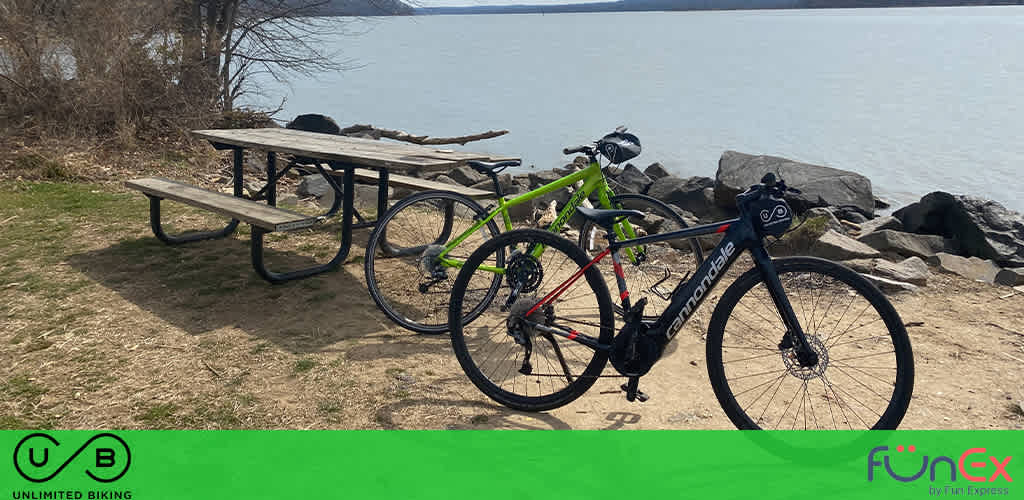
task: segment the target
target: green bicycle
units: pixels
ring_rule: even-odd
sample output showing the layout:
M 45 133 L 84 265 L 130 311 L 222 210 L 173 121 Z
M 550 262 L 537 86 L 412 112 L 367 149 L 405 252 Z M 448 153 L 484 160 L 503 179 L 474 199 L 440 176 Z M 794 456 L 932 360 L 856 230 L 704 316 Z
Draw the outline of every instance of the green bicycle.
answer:
M 581 153 L 588 158 L 588 166 L 531 191 L 506 199 L 498 174 L 506 168 L 520 165 L 519 161 L 489 163 L 468 161 L 468 166 L 492 179 L 497 204 L 485 208 L 469 197 L 450 191 L 426 191 L 401 199 L 381 217 L 367 244 L 364 263 L 367 286 L 371 296 L 381 310 L 394 322 L 414 332 L 438 334 L 448 332 L 448 305 L 455 276 L 470 253 L 488 240 L 500 234 L 499 217 L 506 231 L 514 229 L 510 210 L 537 198 L 551 206 L 546 223 L 548 231 L 558 233 L 570 225 L 577 208 L 596 195 L 596 200 L 603 208 L 622 208 L 643 211 L 646 217 L 620 221 L 615 229 L 621 239 L 672 231 L 687 227 L 682 217 L 665 203 L 641 194 L 615 195 L 604 175 L 599 160 L 602 155 L 611 164 L 619 164 L 637 156 L 641 150 L 638 138 L 620 127 L 592 144 L 562 150 L 566 155 Z M 668 303 L 674 290 L 662 288 L 665 283 L 675 283 L 696 269 L 703 259 L 700 245 L 696 241 L 685 247 L 654 244 L 623 249 L 627 280 L 633 293 L 649 297 L 647 312 L 656 316 Z M 503 275 L 516 272 L 516 261 L 523 249 L 502 249 L 494 253 L 493 261 L 482 263 L 478 268 L 485 271 L 469 285 L 464 303 L 477 302 L 464 319 L 469 322 L 490 305 L 501 285 Z M 596 232 L 585 226 L 578 236 L 580 247 L 588 248 Z M 560 189 L 572 192 L 557 215 L 553 211 L 560 200 Z M 616 272 L 610 264 L 600 269 L 611 278 Z M 543 252 L 543 247 L 524 249 L 534 257 Z

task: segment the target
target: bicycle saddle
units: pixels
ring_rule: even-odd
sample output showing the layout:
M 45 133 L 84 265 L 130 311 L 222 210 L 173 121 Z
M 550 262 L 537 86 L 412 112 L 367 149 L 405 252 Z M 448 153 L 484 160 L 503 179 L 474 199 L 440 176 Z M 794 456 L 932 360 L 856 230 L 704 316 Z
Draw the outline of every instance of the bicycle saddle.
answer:
M 467 165 L 479 172 L 486 175 L 492 173 L 497 173 L 508 167 L 521 166 L 521 160 L 511 160 L 495 162 L 487 162 L 471 160 L 467 161 Z
M 632 216 L 643 218 L 645 213 L 637 210 L 619 209 L 595 209 L 581 206 L 577 208 L 577 212 L 586 218 L 594 221 L 597 225 L 608 228 L 615 224 L 621 218 Z

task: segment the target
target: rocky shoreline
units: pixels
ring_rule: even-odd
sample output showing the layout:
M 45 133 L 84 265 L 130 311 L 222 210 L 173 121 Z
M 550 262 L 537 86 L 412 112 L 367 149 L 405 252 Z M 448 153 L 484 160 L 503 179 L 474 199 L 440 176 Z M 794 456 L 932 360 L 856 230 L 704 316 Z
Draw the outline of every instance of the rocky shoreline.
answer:
M 802 192 L 786 196 L 797 215 L 793 222 L 799 226 L 781 239 L 773 253 L 813 255 L 840 261 L 868 277 L 885 291 L 914 291 L 927 284 L 930 271 L 952 273 L 991 284 L 1018 287 L 1024 285 L 1024 217 L 995 201 L 937 191 L 926 195 L 916 202 L 893 211 L 891 215 L 877 215 L 877 211 L 893 208 L 873 195 L 871 180 L 854 172 L 799 162 L 784 158 L 725 151 L 721 156 L 715 177 L 676 177 L 657 162 L 642 169 L 631 164 L 605 168 L 605 174 L 615 193 L 643 193 L 670 204 L 690 225 L 708 223 L 736 216 L 734 197 L 771 171 Z M 499 175 L 499 182 L 506 196 L 527 192 L 586 166 L 585 157 L 579 157 L 562 168 Z M 493 191 L 492 180 L 466 166 L 443 172 L 426 174 L 419 177 L 445 183 Z M 530 220 L 553 204 L 560 210 L 570 198 L 570 191 L 559 190 L 510 209 L 510 215 L 517 221 Z M 300 183 L 299 195 L 316 195 L 320 189 Z M 407 195 L 396 188 L 392 199 Z M 367 201 L 375 198 L 367 191 Z

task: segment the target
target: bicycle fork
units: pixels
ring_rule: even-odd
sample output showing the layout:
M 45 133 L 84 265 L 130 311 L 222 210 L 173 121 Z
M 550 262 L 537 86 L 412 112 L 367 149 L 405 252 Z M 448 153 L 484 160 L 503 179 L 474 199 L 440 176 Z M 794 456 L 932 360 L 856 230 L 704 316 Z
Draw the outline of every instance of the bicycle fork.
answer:
M 790 348 L 794 349 L 798 363 L 803 367 L 815 366 L 818 361 L 818 355 L 811 347 L 788 298 L 785 292 L 774 265 L 766 249 L 762 245 L 750 249 L 755 265 L 763 279 L 774 304 L 783 321 L 786 331 L 778 346 L 780 351 Z

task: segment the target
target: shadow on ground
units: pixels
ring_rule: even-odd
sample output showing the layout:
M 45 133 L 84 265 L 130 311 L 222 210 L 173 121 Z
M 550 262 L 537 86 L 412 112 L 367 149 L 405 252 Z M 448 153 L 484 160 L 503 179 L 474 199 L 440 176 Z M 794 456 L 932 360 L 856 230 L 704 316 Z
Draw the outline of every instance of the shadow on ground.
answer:
M 168 247 L 153 237 L 129 239 L 105 248 L 73 255 L 68 260 L 69 264 L 91 279 L 117 293 L 130 302 L 192 335 L 198 335 L 221 328 L 237 328 L 293 352 L 313 352 L 340 341 L 396 330 L 389 320 L 379 311 L 367 292 L 362 276 L 362 246 L 353 245 L 346 264 L 334 271 L 296 281 L 274 285 L 263 280 L 252 270 L 249 240 L 244 236 Z M 299 269 L 328 261 L 337 250 L 336 235 L 320 235 L 317 244 L 299 244 L 295 250 L 275 250 L 271 247 L 295 247 L 298 239 L 269 242 L 265 253 L 268 268 L 274 271 Z M 354 231 L 355 241 L 365 241 L 366 231 Z M 367 349 L 361 357 L 373 357 L 372 350 Z M 385 334 L 385 341 L 397 336 Z M 415 344 L 410 342 L 408 349 L 416 349 Z

